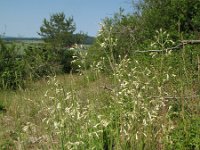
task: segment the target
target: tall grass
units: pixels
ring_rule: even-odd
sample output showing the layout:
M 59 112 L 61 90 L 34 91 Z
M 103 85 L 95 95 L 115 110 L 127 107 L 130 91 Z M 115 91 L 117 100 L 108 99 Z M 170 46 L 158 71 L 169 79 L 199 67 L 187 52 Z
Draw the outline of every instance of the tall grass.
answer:
M 80 60 L 76 59 L 80 65 L 78 74 L 74 74 L 50 77 L 33 84 L 25 90 L 18 90 L 15 92 L 5 92 L 0 94 L 1 99 L 8 100 L 5 104 L 6 112 L 1 113 L 0 145 L 0 149 L 100 149 L 108 150 L 113 149 L 136 149 L 141 150 L 148 149 L 200 149 L 199 136 L 199 122 L 200 105 L 198 95 L 193 92 L 199 90 L 199 85 L 194 83 L 185 59 L 186 55 L 183 51 L 181 55 L 165 53 L 147 56 L 148 60 L 146 58 L 138 56 L 133 58 L 123 57 L 119 57 L 118 63 L 115 62 L 113 55 L 101 59 L 101 61 L 91 63 L 89 71 L 85 62 L 86 54 L 78 56 L 85 58 Z M 165 49 L 166 40 L 158 41 L 152 46 L 161 46 L 160 48 Z M 174 56 L 178 56 L 182 63 L 177 65 L 171 65 Z M 166 36 L 160 30 L 159 35 Z M 112 71 L 106 72 L 111 67 Z M 111 44 L 108 48 L 113 48 Z M 181 74 L 177 73 L 181 70 Z

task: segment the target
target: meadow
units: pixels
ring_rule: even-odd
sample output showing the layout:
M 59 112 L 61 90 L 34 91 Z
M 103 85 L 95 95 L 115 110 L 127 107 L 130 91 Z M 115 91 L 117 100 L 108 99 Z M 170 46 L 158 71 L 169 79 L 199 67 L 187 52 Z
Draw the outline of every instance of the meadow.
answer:
M 197 53 L 193 54 L 193 65 L 188 58 L 191 56 L 190 51 L 193 48 L 189 46 L 177 52 L 157 53 L 150 53 L 146 54 L 140 53 L 135 54 L 133 58 L 123 57 L 119 57 L 120 63 L 115 63 L 104 58 L 98 61 L 91 63 L 88 70 L 87 57 L 87 53 L 83 53 L 75 57 L 73 63 L 79 62 L 78 72 L 65 74 L 51 75 L 35 80 L 26 83 L 26 88 L 21 88 L 14 90 L 1 90 L 0 97 L 0 122 L 1 126 L 0 131 L 0 148 L 3 149 L 200 149 L 199 132 L 200 121 L 199 116 L 200 112 L 199 81 L 199 75 Z M 112 60 L 112 56 L 108 57 Z
M 84 43 L 85 34 L 81 33 L 75 34 L 75 24 L 72 16 L 66 19 L 64 13 L 58 13 L 50 15 L 50 20 L 45 18 L 39 34 L 45 41 L 41 43 L 7 43 L 0 39 L 0 149 L 5 150 L 9 149 L 24 150 L 30 149 L 95 150 L 200 150 L 200 48 L 200 42 L 199 38 L 200 28 L 199 10 L 200 1 L 176 0 L 167 1 L 159 0 L 142 0 L 134 5 L 134 13 L 125 14 L 123 8 L 111 18 L 106 18 L 102 21 L 100 29 L 96 38 L 90 37 L 88 41 L 93 43 L 83 49 L 78 45 Z

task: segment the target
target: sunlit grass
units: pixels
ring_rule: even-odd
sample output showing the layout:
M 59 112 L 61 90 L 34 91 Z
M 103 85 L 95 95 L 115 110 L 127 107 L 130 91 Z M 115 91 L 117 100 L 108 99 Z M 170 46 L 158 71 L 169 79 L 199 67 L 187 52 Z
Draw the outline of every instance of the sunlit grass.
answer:
M 148 60 L 144 60 L 143 56 L 137 58 L 119 57 L 120 61 L 116 63 L 113 57 L 103 58 L 98 62 L 91 63 L 88 70 L 85 64 L 85 58 L 86 53 L 80 54 L 81 58 L 74 61 L 80 61 L 79 73 L 54 76 L 48 76 L 34 83 L 30 82 L 26 89 L 19 89 L 15 91 L 1 91 L 0 96 L 2 110 L 0 114 L 0 149 L 51 149 L 102 149 L 106 150 L 117 149 L 135 149 L 139 150 L 170 149 L 199 149 L 200 145 L 199 138 L 199 116 L 200 112 L 199 93 L 199 84 L 195 82 L 196 80 L 190 72 L 190 68 L 186 66 L 184 58 L 185 54 L 180 55 L 162 54 L 148 56 Z M 170 65 L 175 56 L 180 57 L 180 64 Z
M 182 119 L 184 127 L 188 127 L 188 115 L 194 118 L 199 112 L 198 96 L 190 101 L 184 98 L 186 94 L 191 93 L 190 86 L 181 86 L 173 83 L 176 76 L 163 71 L 163 76 L 158 73 L 154 67 L 142 67 L 141 62 L 129 60 L 125 58 L 121 63 L 115 66 L 115 73 L 108 75 L 100 72 L 90 71 L 82 71 L 83 75 L 75 74 L 63 75 L 48 77 L 42 80 L 29 84 L 28 88 L 24 90 L 20 89 L 16 91 L 5 91 L 0 93 L 0 98 L 4 100 L 3 105 L 7 111 L 1 113 L 0 145 L 2 149 L 96 149 L 163 149 L 173 141 L 172 137 L 172 131 L 178 127 L 178 124 Z M 170 99 L 164 98 L 169 96 L 181 97 L 177 99 Z M 188 89 L 181 92 L 178 89 L 175 93 L 176 88 Z

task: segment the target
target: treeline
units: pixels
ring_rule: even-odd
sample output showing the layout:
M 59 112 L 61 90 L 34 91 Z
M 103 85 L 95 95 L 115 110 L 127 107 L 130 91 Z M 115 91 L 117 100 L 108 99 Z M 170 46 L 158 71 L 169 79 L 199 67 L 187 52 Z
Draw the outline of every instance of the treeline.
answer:
M 30 37 L 31 38 L 27 37 L 3 37 L 2 39 L 6 41 L 11 41 L 9 42 L 16 41 L 42 41 L 41 38 L 36 38 L 32 37 L 34 38 Z
M 93 42 L 92 39 L 85 34 L 81 32 L 75 34 L 74 32 L 76 28 L 74 22 L 72 18 L 67 19 L 63 13 L 59 13 L 51 16 L 51 20 L 44 19 L 43 25 L 41 27 L 41 33 L 37 33 L 43 37 L 39 40 L 43 39 L 44 43 L 31 44 L 28 46 L 24 47 L 23 52 L 19 52 L 19 48 L 17 47 L 16 43 L 6 43 L 0 39 L 0 89 L 9 89 L 26 88 L 27 82 L 33 80 L 37 80 L 45 76 L 62 73 L 76 72 L 78 64 L 72 63 L 73 58 L 78 52 L 73 50 L 69 50 L 73 45 L 78 44 L 84 44 L 85 40 L 89 40 L 86 42 Z
M 17 41 L 22 42 L 20 41 L 25 42 L 23 41 L 32 42 L 38 42 L 42 43 L 44 41 L 40 38 L 28 37 L 2 37 L 3 40 L 7 42 L 11 42 L 15 41 L 13 42 Z M 82 44 L 90 45 L 94 43 L 95 39 L 95 37 L 87 35 L 86 35 L 83 41 L 82 40 Z
M 174 44 L 178 43 L 180 40 L 193 39 L 199 39 L 200 35 L 200 0 L 141 0 L 136 2 L 133 1 L 133 13 L 125 14 L 123 8 L 111 18 L 105 18 L 102 23 L 102 27 L 99 35 L 91 51 L 92 51 L 96 54 L 91 54 L 91 56 L 98 54 L 98 56 L 94 56 L 94 58 L 99 58 L 104 55 L 105 57 L 105 51 L 102 50 L 102 43 L 104 43 L 104 47 L 109 53 L 108 43 L 114 42 L 110 40 L 117 39 L 113 44 L 112 51 L 115 58 L 117 60 L 119 55 L 124 56 L 133 56 L 134 52 L 138 50 L 152 49 L 151 45 L 155 40 L 156 31 L 158 31 L 161 29 L 169 34 L 169 38 L 175 42 Z M 170 47 L 171 45 L 165 45 Z
M 95 41 L 94 37 L 89 36 L 83 32 L 75 33 L 76 27 L 73 17 L 66 18 L 64 13 L 57 13 L 50 16 L 50 19 L 44 19 L 43 23 L 38 34 L 42 38 L 14 38 L 10 37 L 4 38 L 0 42 L 0 89 L 10 89 L 25 88 L 28 81 L 37 80 L 45 76 L 62 73 L 78 72 L 77 71 L 79 63 L 72 63 L 75 57 L 75 56 L 79 55 L 78 51 L 69 49 L 82 49 L 86 48 L 85 45 L 90 44 L 90 45 Z M 39 43 L 31 44 L 22 48 L 24 52 L 19 52 L 19 46 L 14 42 L 19 41 L 25 41 L 40 41 Z

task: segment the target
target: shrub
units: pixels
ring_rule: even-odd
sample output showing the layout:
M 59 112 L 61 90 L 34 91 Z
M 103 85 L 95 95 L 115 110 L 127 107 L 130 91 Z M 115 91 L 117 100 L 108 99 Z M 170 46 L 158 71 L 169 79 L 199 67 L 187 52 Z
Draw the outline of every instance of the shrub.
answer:
M 24 87 L 26 75 L 26 72 L 25 63 L 22 56 L 19 56 L 15 48 L 15 45 L 13 45 L 9 47 L 7 46 L 1 41 L 0 44 L 0 87 L 3 88 L 8 89 L 6 88 L 15 89 L 20 87 Z
M 27 65 L 28 71 L 29 79 L 39 79 L 45 76 L 50 75 L 55 73 L 57 69 L 56 70 L 57 62 L 57 57 L 55 57 L 55 54 L 51 48 L 49 48 L 45 45 L 40 45 L 42 46 L 38 46 L 32 47 L 34 46 L 27 46 L 29 47 L 25 49 L 25 53 L 24 58 L 26 62 L 26 67 Z
M 60 57 L 61 58 L 60 63 L 62 66 L 62 72 L 66 73 L 75 72 L 76 72 L 77 68 L 78 68 L 76 64 L 71 62 L 73 61 L 76 54 L 74 50 L 63 49 L 61 54 Z

